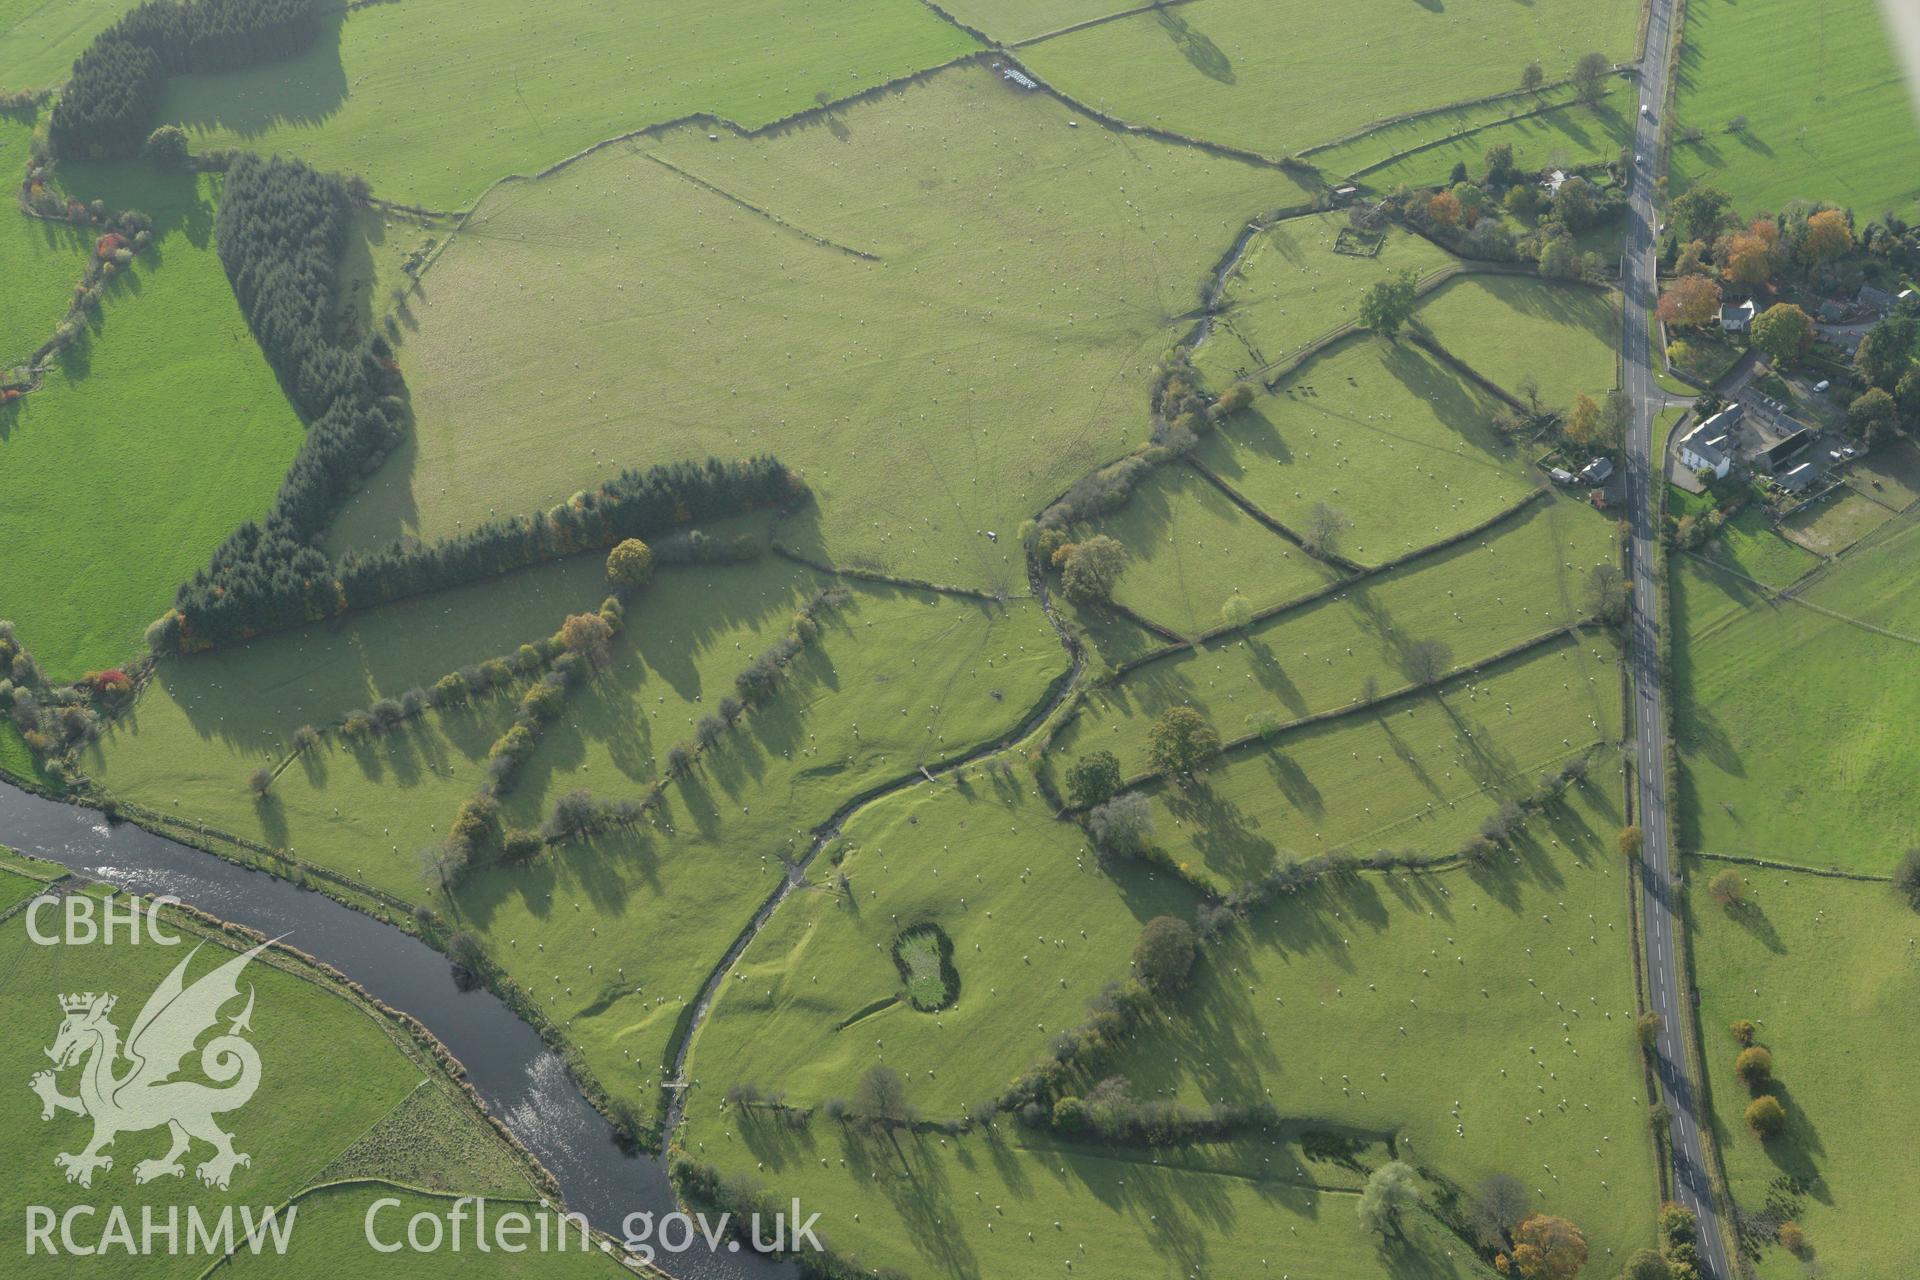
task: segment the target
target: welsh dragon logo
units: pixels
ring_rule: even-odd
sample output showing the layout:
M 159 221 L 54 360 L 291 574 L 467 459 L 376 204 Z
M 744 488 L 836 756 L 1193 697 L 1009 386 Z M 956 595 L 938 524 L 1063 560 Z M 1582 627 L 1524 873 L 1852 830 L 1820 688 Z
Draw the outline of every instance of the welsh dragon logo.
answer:
M 199 1050 L 200 1072 L 223 1088 L 174 1078 L 204 1033 L 218 1022 L 221 1009 L 238 997 L 240 972 L 269 943 L 262 943 L 188 985 L 184 977 L 198 946 L 160 983 L 137 1015 L 124 1045 L 110 1016 L 117 1000 L 113 994 L 90 992 L 59 997 L 64 1017 L 53 1045 L 46 1052 L 55 1068 L 35 1073 L 29 1084 L 42 1101 L 43 1122 L 62 1110 L 93 1119 L 93 1139 L 79 1152 L 57 1154 L 54 1161 L 70 1181 L 89 1188 L 96 1170 L 112 1170 L 113 1158 L 102 1153 L 121 1134 L 167 1126 L 172 1144 L 163 1157 L 139 1161 L 133 1170 L 136 1183 L 185 1174 L 181 1160 L 196 1139 L 214 1148 L 211 1157 L 197 1166 L 196 1175 L 209 1186 L 227 1190 L 234 1168 L 252 1163 L 213 1118 L 247 1104 L 258 1087 L 261 1071 L 259 1053 L 243 1036 L 250 1032 L 255 993 L 249 983 L 245 1008 Z M 78 1096 L 61 1094 L 57 1074 L 79 1065 Z

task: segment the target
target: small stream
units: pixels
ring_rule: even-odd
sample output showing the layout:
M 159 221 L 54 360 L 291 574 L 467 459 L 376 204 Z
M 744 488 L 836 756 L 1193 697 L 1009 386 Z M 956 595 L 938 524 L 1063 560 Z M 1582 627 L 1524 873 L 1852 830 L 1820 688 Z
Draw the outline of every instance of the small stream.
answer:
M 555 1176 L 567 1206 L 584 1214 L 593 1225 L 619 1240 L 626 1214 L 649 1211 L 657 1220 L 678 1210 L 662 1157 L 622 1153 L 607 1122 L 577 1089 L 559 1057 L 498 998 L 486 990 L 461 991 L 444 956 L 416 938 L 322 894 L 124 823 L 109 824 L 99 812 L 44 799 L 0 782 L 0 843 L 61 865 L 84 878 L 147 894 L 167 894 L 213 915 L 276 937 L 344 973 L 382 1001 L 417 1018 L 459 1059 L 488 1108 Z M 655 1264 L 681 1280 L 797 1280 L 799 1268 L 751 1253 L 708 1252 L 698 1239 L 692 1252 L 657 1257 Z

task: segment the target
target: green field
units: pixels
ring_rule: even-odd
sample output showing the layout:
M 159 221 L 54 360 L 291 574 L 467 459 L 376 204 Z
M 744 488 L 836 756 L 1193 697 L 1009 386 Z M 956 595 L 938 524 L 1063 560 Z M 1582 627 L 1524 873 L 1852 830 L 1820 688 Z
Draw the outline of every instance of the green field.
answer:
M 1429 241 L 1396 228 L 1389 228 L 1383 245 L 1374 257 L 1336 252 L 1334 246 L 1347 221 L 1344 214 L 1326 213 L 1281 221 L 1257 235 L 1229 278 L 1225 314 L 1194 355 L 1196 365 L 1217 388 L 1241 377 L 1251 377 L 1339 327 L 1354 322 L 1361 295 L 1368 286 L 1404 269 L 1426 278 L 1457 263 L 1452 256 Z
M 1337 1166 L 1313 1162 L 1299 1179 L 1299 1147 L 1256 1140 L 1170 1153 L 1064 1145 L 999 1120 L 991 1130 L 952 1137 L 906 1132 L 895 1147 L 818 1116 L 798 1132 L 775 1118 L 701 1114 L 693 1124 L 695 1154 L 734 1175 L 822 1207 L 821 1238 L 865 1267 L 894 1267 L 910 1275 L 966 1280 L 977 1276 L 1087 1275 L 1145 1280 L 1187 1280 L 1192 1276 L 1339 1277 L 1343 1280 L 1492 1280 L 1493 1273 L 1429 1214 L 1411 1215 L 1405 1242 L 1388 1247 L 1362 1231 L 1355 1214 L 1352 1178 Z
M 1516 168 L 1525 173 L 1611 162 L 1633 141 L 1632 81 L 1610 80 L 1606 97 L 1595 106 L 1574 103 L 1567 89 L 1440 112 L 1380 128 L 1307 158 L 1331 179 L 1355 176 L 1371 188 L 1385 193 L 1401 186 L 1429 186 L 1446 184 L 1456 164 L 1464 163 L 1475 180 L 1485 175 L 1485 153 L 1496 144 L 1512 146 Z
M 117 208 L 138 207 L 155 217 L 155 248 L 138 259 L 129 283 L 113 290 L 91 334 L 47 372 L 43 385 L 0 418 L 0 564 L 0 610 L 18 625 L 21 640 L 56 682 L 126 661 L 141 649 L 143 628 L 168 609 L 176 587 L 200 568 L 235 525 L 263 513 L 301 441 L 302 429 L 246 326 L 211 241 L 215 179 L 158 179 L 143 164 L 109 168 L 66 167 L 67 189 Z M 43 251 L 78 281 L 78 258 L 57 245 Z
M 1353 875 L 1290 894 L 1208 950 L 1190 994 L 1116 1064 L 1143 1096 L 1172 1096 L 1188 1104 L 1268 1098 L 1282 1111 L 1332 1126 L 1396 1134 L 1404 1158 L 1437 1168 L 1468 1189 L 1495 1171 L 1520 1177 L 1541 1211 L 1567 1216 L 1583 1228 L 1595 1259 L 1619 1258 L 1650 1243 L 1657 1190 L 1642 1067 L 1632 1028 L 1635 998 L 1625 865 L 1614 850 L 1618 788 L 1610 776 L 1580 789 L 1529 824 L 1512 865 L 1503 857 L 1485 870 Z
M 507 694 L 494 695 L 470 708 L 422 717 L 397 733 L 354 747 L 329 734 L 321 747 L 286 764 L 267 804 L 256 803 L 246 784 L 253 770 L 289 760 L 293 733 L 304 724 L 324 728 L 349 711 L 433 682 L 449 671 L 503 654 L 554 632 L 569 613 L 596 608 L 606 592 L 601 558 L 590 555 L 490 583 L 398 603 L 302 631 L 286 633 L 214 653 L 164 661 L 133 710 L 81 756 L 81 765 L 109 794 L 279 848 L 408 898 L 421 892 L 415 856 L 481 781 L 484 754 L 514 712 Z M 632 610 L 636 627 L 648 624 L 644 600 Z
M 1890 211 L 1912 220 L 1920 191 L 1920 127 L 1875 0 L 1822 0 L 1810 5 L 1787 0 L 1690 0 L 1673 110 L 1680 126 L 1703 130 L 1700 143 L 1675 142 L 1670 164 L 1675 192 L 1704 181 L 1725 190 L 1744 214 L 1776 211 L 1795 199 L 1823 201 L 1852 209 L 1862 222 Z M 1747 129 L 1735 134 L 1727 126 L 1737 116 L 1747 117 Z M 1783 29 L 1797 33 L 1797 39 L 1780 39 Z
M 1541 778 L 1572 758 L 1620 739 L 1618 677 L 1612 643 L 1586 636 L 1556 643 L 1422 693 L 1324 724 L 1279 733 L 1266 743 L 1239 750 L 1207 769 L 1202 789 L 1155 785 L 1155 846 L 1187 874 L 1223 892 L 1248 884 L 1279 863 L 1341 849 L 1359 854 L 1410 849 L 1426 857 L 1451 856 L 1504 801 L 1526 799 Z M 1604 754 L 1593 754 L 1596 787 L 1611 787 L 1615 768 Z
M 112 1144 L 113 1168 L 96 1171 L 88 1191 L 67 1184 L 54 1154 L 82 1149 L 91 1127 L 86 1119 L 62 1113 L 42 1122 L 40 1100 L 26 1087 L 9 1090 L 0 1114 L 13 1138 L 4 1209 L 19 1222 L 25 1205 L 118 1204 L 137 1220 L 138 1206 L 195 1208 L 215 1216 L 226 1203 L 264 1206 L 284 1202 L 342 1160 L 358 1159 L 367 1176 L 402 1177 L 426 1164 L 445 1185 L 523 1200 L 533 1192 L 524 1167 L 440 1072 L 428 1068 L 402 1032 L 286 960 L 260 958 L 243 973 L 240 986 L 253 992 L 250 1039 L 260 1054 L 260 1086 L 253 1102 L 219 1117 L 251 1164 L 234 1169 L 226 1191 L 203 1185 L 191 1168 L 212 1153 L 204 1143 L 194 1144 L 184 1177 L 135 1183 L 135 1165 L 166 1151 L 166 1133 L 126 1131 Z M 40 1050 L 52 1043 L 62 1017 L 55 998 L 69 992 L 107 991 L 120 999 L 109 1019 L 125 1034 L 160 979 L 186 958 L 191 947 L 34 945 L 18 916 L 0 925 L 7 980 L 0 992 L 11 1022 L 28 1028 L 0 1057 L 21 1084 L 49 1063 Z M 184 1253 L 170 1257 L 90 1261 L 86 1274 L 199 1276 L 208 1262 Z M 357 1226 L 315 1224 L 303 1210 L 296 1220 L 295 1242 L 365 1252 Z M 204 947 L 189 963 L 188 983 L 215 968 L 236 949 L 224 941 L 204 941 L 188 928 L 186 941 Z M 40 1254 L 14 1266 L 15 1275 L 74 1275 L 74 1262 Z M 188 1056 L 179 1079 L 202 1079 L 198 1056 Z M 76 1087 L 71 1069 L 58 1079 L 63 1091 Z
M 881 1060 L 911 1079 L 916 1106 L 933 1118 L 950 1118 L 1005 1087 L 1012 1075 L 1045 1053 L 1050 1036 L 1084 1020 L 1084 1003 L 1109 980 L 1124 975 L 1141 926 L 1152 915 L 1189 913 L 1196 895 L 1172 877 L 1131 870 L 1116 881 L 1100 870 L 1078 826 L 1057 820 L 1020 780 L 973 769 L 963 783 L 946 783 L 878 803 L 848 824 L 839 866 L 822 863 L 739 961 L 698 1040 L 688 1071 L 701 1083 L 690 1096 L 692 1113 L 711 1112 L 728 1082 L 752 1081 L 785 1090 L 792 1102 L 810 1104 L 851 1093 L 861 1073 Z M 926 923 L 938 924 L 951 939 L 960 995 L 952 1007 L 928 1014 L 909 1005 L 889 949 L 899 930 Z
M 1336 709 L 1364 697 L 1369 678 L 1382 693 L 1406 687 L 1405 651 L 1410 641 L 1439 641 L 1451 647 L 1455 666 L 1481 661 L 1565 623 L 1586 606 L 1586 578 L 1593 565 L 1616 559 L 1614 525 L 1580 504 L 1553 501 L 1536 505 L 1495 530 L 1255 627 L 1253 631 L 1138 668 L 1115 685 L 1090 690 L 1080 711 L 1055 745 L 1064 758 L 1099 748 L 1113 750 L 1129 774 L 1146 770 L 1145 726 L 1170 706 L 1188 704 L 1202 711 L 1227 739 L 1254 732 L 1269 715 L 1283 722 Z
M 69 226 L 26 217 L 15 208 L 6 208 L 0 218 L 0 262 L 6 263 L 7 287 L 0 291 L 0 371 L 14 367 L 50 338 L 65 313 L 85 269 L 94 238 Z M 9 173 L 23 171 L 28 162 L 27 140 L 32 128 L 17 115 L 0 115 L 0 168 Z M 0 437 L 10 432 L 18 411 L 0 410 Z
M 1893 510 L 1869 497 L 1844 491 L 1782 520 L 1781 532 L 1787 539 L 1821 556 L 1832 556 L 1842 552 L 1895 518 Z
M 1036 605 L 1019 601 L 1007 610 L 925 594 L 861 591 L 826 622 L 822 641 L 794 663 L 787 684 L 665 790 L 662 810 L 646 825 L 555 848 L 532 866 L 478 875 L 458 892 L 451 910 L 506 970 L 569 1034 L 601 1081 L 650 1121 L 658 1104 L 661 1067 L 690 1000 L 791 859 L 806 851 L 810 831 L 846 799 L 1008 731 L 1039 701 L 1064 660 Z M 610 670 L 573 698 L 573 712 L 548 734 L 505 806 L 509 819 L 530 824 L 563 792 L 583 787 L 606 799 L 637 797 L 652 774 L 650 754 L 691 735 L 690 720 L 732 690 L 731 676 L 780 631 L 814 576 L 773 563 L 724 583 L 739 619 L 726 631 L 690 619 L 687 630 L 633 628 L 616 647 Z M 890 954 L 876 957 L 885 973 L 895 974 Z
M 1105 18 L 1138 6 L 1126 0 L 954 0 L 940 6 L 956 19 L 998 41 L 1010 43 L 1031 39 L 1083 22 Z
M 1511 394 L 1531 377 L 1547 404 L 1567 409 L 1581 393 L 1599 402 L 1615 386 L 1620 325 L 1616 294 L 1591 288 L 1558 286 L 1523 277 L 1477 276 L 1452 280 L 1424 300 L 1416 317 L 1450 353 Z
M 1596 48 L 1617 61 L 1632 58 L 1640 7 L 1634 0 L 1546 0 L 1518 9 L 1504 0 L 1456 0 L 1443 6 L 1360 7 L 1299 0 L 1278 7 L 1269 0 L 1194 0 L 1023 47 L 1020 58 L 1052 86 L 1123 119 L 1277 156 L 1341 137 L 1391 117 L 1518 88 L 1522 67 L 1537 58 L 1553 76 L 1565 75 L 1579 56 Z
M 0 49 L 5 51 L 5 63 L 0 68 L 0 92 L 55 87 L 67 77 L 71 65 L 94 36 L 132 6 L 124 0 L 0 0 Z
M 1804 1190 L 1777 1206 L 1802 1227 L 1820 1273 L 1834 1275 L 1896 1275 L 1920 1268 L 1920 1240 L 1901 1225 L 1903 1209 L 1920 1190 L 1920 1172 L 1905 1154 L 1920 1137 L 1901 1069 L 1917 1009 L 1915 915 L 1885 886 L 1736 866 L 1747 882 L 1747 905 L 1730 912 L 1714 902 L 1704 887 L 1726 864 L 1694 858 L 1688 864 L 1690 924 L 1713 1124 L 1733 1198 L 1745 1214 L 1767 1215 L 1784 1179 L 1796 1180 Z M 1739 1049 L 1726 1030 L 1734 1019 L 1750 1019 L 1773 1056 L 1778 1095 L 1790 1114 L 1786 1134 L 1763 1145 L 1745 1126 L 1742 1115 L 1751 1095 L 1731 1070 Z M 1774 1244 L 1759 1255 L 1757 1271 L 1764 1280 L 1806 1276 L 1808 1265 Z
M 1879 676 L 1910 665 L 1920 621 L 1910 586 L 1910 566 L 1920 527 L 1911 522 L 1863 546 L 1798 593 L 1811 604 L 1900 634 L 1900 639 L 1794 603 L 1754 604 L 1702 635 L 1694 622 L 1693 585 L 1684 578 L 1674 656 L 1676 737 L 1680 748 L 1679 832 L 1682 848 L 1885 874 L 1909 845 L 1920 811 L 1908 782 L 1916 752 L 1914 691 L 1908 682 Z
M 1230 597 L 1242 597 L 1257 611 L 1305 595 L 1336 579 L 1336 572 L 1261 524 L 1196 473 L 1182 467 L 1162 468 L 1136 489 L 1121 512 L 1098 523 L 1097 531 L 1115 537 L 1129 550 L 1130 560 L 1113 598 L 1145 616 L 1184 635 L 1195 635 L 1223 625 L 1221 610 Z
M 1249 216 L 1302 198 L 1292 179 L 1265 169 L 1068 124 L 1073 114 L 1052 99 L 1016 91 L 983 68 L 962 68 L 836 114 L 835 125 L 752 139 L 688 128 L 600 153 L 544 182 L 498 189 L 425 276 L 403 354 L 418 430 L 350 504 L 331 535 L 336 546 L 381 544 L 404 531 L 436 538 L 489 515 L 549 506 L 620 466 L 769 450 L 803 471 L 818 500 L 817 527 L 782 532 L 826 559 L 950 582 L 1021 591 L 1026 573 L 1010 532 L 1085 471 L 1140 442 L 1151 367 L 1197 303 L 1206 274 Z M 646 228 L 629 231 L 634 207 L 649 210 Z
M 422 0 L 416 3 L 370 5 L 333 19 L 312 49 L 298 57 L 236 71 L 171 80 L 160 114 L 190 128 L 196 150 L 213 145 L 294 154 L 321 168 L 361 173 L 384 198 L 445 210 L 470 207 L 493 181 L 510 173 L 530 174 L 608 138 L 700 114 L 755 128 L 965 54 L 976 43 L 917 4 L 886 0 L 758 0 L 687 8 L 651 2 L 615 11 L 585 0 L 538 5 Z
M 28 747 L 20 731 L 10 720 L 0 723 L 0 773 L 46 786 L 51 786 L 51 779 L 45 772 L 39 760 Z
M 1328 349 L 1291 374 L 1275 393 L 1257 396 L 1251 408 L 1204 438 L 1197 456 L 1264 511 L 1295 530 L 1304 530 L 1315 506 L 1323 503 L 1343 513 L 1352 525 L 1337 544 L 1340 553 L 1362 564 L 1381 564 L 1490 518 L 1523 499 L 1534 484 L 1517 450 L 1497 437 L 1491 425 L 1503 407 L 1493 397 L 1414 345 L 1357 336 Z

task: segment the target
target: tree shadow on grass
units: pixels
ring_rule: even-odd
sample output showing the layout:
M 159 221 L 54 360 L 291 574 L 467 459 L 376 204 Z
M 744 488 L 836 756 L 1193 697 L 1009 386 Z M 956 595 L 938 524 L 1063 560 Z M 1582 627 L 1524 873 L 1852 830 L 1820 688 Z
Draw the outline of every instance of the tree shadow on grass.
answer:
M 1751 899 L 1743 899 L 1721 908 L 1729 919 L 1736 923 L 1772 954 L 1784 955 L 1788 950 L 1775 927 L 1767 916 L 1763 907 Z
M 1222 84 L 1234 84 L 1236 79 L 1231 62 L 1223 51 L 1208 37 L 1196 29 L 1182 15 L 1163 7 L 1156 11 L 1156 19 L 1175 46 L 1191 65 L 1202 74 Z
M 355 16 L 344 7 L 324 15 L 310 47 L 295 56 L 237 70 L 171 77 L 160 108 L 163 119 L 192 130 L 223 129 L 248 140 L 281 126 L 316 127 L 337 113 L 348 96 L 349 84 L 341 57 L 342 27 Z M 379 21 L 377 10 L 359 20 Z

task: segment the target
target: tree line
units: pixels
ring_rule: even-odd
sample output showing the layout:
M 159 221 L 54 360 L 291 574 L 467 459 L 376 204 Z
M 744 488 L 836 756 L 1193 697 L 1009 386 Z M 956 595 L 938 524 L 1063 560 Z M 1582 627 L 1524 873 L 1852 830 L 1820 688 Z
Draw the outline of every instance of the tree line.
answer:
M 49 124 L 50 141 L 58 154 L 98 158 L 130 155 L 144 142 L 157 117 L 166 78 L 170 75 L 230 69 L 293 55 L 311 43 L 321 27 L 314 0 L 151 0 L 128 13 L 94 39 L 74 63 L 70 80 L 56 103 Z
M 229 169 L 215 227 L 220 257 L 250 328 L 294 406 L 309 422 L 307 436 L 264 521 L 242 524 L 177 594 L 173 610 L 148 633 L 155 650 L 188 652 L 505 572 L 549 559 L 790 501 L 805 491 L 796 477 L 773 458 L 675 464 L 628 472 L 549 511 L 491 521 L 453 539 L 430 545 L 402 542 L 332 562 L 312 544 L 347 495 L 405 430 L 409 413 L 397 364 L 385 337 L 375 334 L 343 346 L 334 325 L 337 268 L 350 233 L 356 194 L 349 180 L 290 160 L 242 155 Z

